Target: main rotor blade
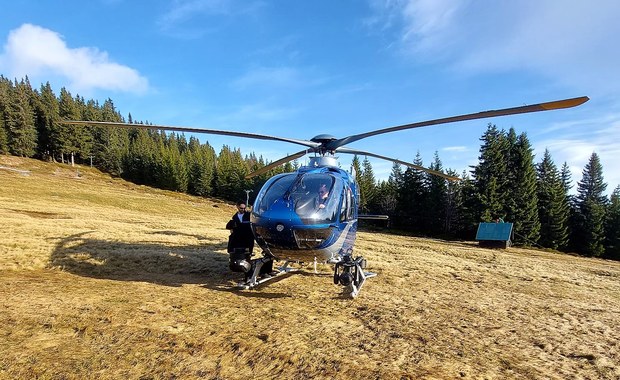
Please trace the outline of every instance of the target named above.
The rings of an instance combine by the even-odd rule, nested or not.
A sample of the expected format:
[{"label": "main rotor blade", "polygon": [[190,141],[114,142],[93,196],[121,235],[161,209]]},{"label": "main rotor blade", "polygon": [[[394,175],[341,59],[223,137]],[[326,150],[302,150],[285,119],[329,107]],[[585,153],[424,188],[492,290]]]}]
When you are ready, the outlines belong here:
[{"label": "main rotor blade", "polygon": [[449,117],[438,119],[407,124],[381,129],[365,133],[350,136],[336,140],[328,144],[327,148],[332,150],[358,140],[377,135],[391,132],[440,124],[462,121],[509,115],[544,111],[575,107],[581,105],[590,99],[586,96],[567,99],[549,102],[517,107],[496,110],[492,110],[469,114]]},{"label": "main rotor blade", "polygon": [[350,149],[345,147],[340,147],[335,151],[342,153],[356,154],[378,158],[390,161],[425,172],[431,174],[444,178],[448,180],[453,181],[461,180],[461,178],[448,175],[444,173],[417,165],[396,159],[368,152],[357,150]]},{"label": "main rotor blade", "polygon": [[151,125],[111,122],[89,121],[73,121],[65,120],[61,123],[73,125],[89,125],[107,127],[135,128],[148,129],[154,129],[175,131],[193,133],[201,133],[219,135],[223,135],[239,137],[256,139],[280,141],[292,143],[305,146],[312,148],[318,147],[321,143],[316,143],[311,141],[265,135],[252,133],[228,131],[223,130],[203,129],[175,126]]},{"label": "main rotor blade", "polygon": [[309,150],[304,150],[285,157],[269,164],[245,176],[245,178],[248,179],[253,177],[267,172],[271,169],[303,156],[309,152]]}]

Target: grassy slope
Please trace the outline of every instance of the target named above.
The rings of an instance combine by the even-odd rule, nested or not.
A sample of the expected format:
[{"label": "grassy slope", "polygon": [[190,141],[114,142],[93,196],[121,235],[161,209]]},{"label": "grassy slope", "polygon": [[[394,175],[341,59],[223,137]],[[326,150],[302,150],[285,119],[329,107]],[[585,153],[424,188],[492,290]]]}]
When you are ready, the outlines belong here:
[{"label": "grassy slope", "polygon": [[223,227],[234,207],[215,200],[198,198],[129,184],[84,167],[77,168],[0,155],[0,378],[210,378],[233,379],[266,378],[620,378],[620,263],[522,249],[484,250],[471,243],[460,243],[360,232],[356,248],[380,276],[370,279],[357,300],[343,299],[332,282],[330,266],[320,266],[318,275],[306,270],[254,291],[230,291],[237,276],[228,272],[225,248],[227,232]]}]

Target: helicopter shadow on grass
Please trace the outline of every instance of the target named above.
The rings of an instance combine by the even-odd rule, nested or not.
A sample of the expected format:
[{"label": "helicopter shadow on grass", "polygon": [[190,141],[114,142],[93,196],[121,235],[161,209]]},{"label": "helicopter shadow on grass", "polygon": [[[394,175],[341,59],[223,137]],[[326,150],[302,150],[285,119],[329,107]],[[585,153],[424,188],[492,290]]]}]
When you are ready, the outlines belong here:
[{"label": "helicopter shadow on grass", "polygon": [[[148,282],[166,286],[181,286],[185,284],[196,284],[212,290],[231,291],[231,287],[239,280],[240,274],[229,271],[226,249],[227,243],[219,239],[206,236],[189,235],[175,231],[151,232],[155,234],[193,236],[202,242],[195,245],[182,245],[176,246],[166,245],[159,242],[127,242],[101,239],[90,237],[97,231],[87,231],[59,239],[51,255],[50,266],[67,272],[86,277],[111,280]],[[250,296],[272,298],[285,295],[265,293],[257,293]],[[242,296],[248,296],[247,292],[238,292]]]}]

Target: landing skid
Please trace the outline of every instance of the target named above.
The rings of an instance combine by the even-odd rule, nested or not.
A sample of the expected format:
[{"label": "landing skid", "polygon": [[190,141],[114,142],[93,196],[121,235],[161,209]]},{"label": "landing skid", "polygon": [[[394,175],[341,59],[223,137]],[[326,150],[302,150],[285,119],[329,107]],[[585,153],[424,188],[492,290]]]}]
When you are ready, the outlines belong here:
[{"label": "landing skid", "polygon": [[363,271],[366,267],[366,260],[362,257],[358,257],[353,259],[351,255],[345,255],[342,260],[336,263],[334,270],[334,282],[337,286],[339,284],[343,286],[343,294],[352,298],[356,298],[359,293],[367,278],[375,277],[377,273]]},{"label": "landing skid", "polygon": [[[366,265],[366,260],[362,257],[354,258],[350,254],[342,256],[341,260],[330,263],[335,264],[334,271],[334,284],[343,286],[343,295],[356,298],[365,283],[366,279],[376,277],[377,273],[365,271]],[[232,260],[231,268],[237,269],[238,272],[242,270],[246,273],[245,280],[236,284],[235,288],[244,290],[253,289],[260,285],[273,280],[288,273],[297,271],[298,269],[289,267],[290,261],[285,261],[283,265],[270,273],[261,273],[263,266],[273,261],[274,257],[271,255],[266,255],[262,258],[250,260],[247,252],[244,260]],[[316,260],[314,264],[316,274]]]},{"label": "landing skid", "polygon": [[286,261],[283,265],[273,272],[269,274],[263,274],[261,277],[260,273],[262,266],[269,261],[274,259],[266,257],[262,257],[264,258],[254,260],[253,270],[251,276],[247,280],[239,282],[236,286],[237,289],[252,289],[262,284],[272,280],[288,273],[297,271],[297,268],[288,268],[289,261]]}]

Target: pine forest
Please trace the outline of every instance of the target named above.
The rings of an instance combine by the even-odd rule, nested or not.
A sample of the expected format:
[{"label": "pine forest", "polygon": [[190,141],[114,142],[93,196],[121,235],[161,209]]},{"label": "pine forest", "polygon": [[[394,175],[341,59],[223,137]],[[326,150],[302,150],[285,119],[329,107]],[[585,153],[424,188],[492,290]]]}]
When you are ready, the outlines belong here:
[{"label": "pine forest", "polygon": [[[616,186],[609,196],[605,193],[607,189],[599,156],[593,151],[574,190],[568,163],[556,164],[548,150],[537,162],[527,135],[511,128],[507,131],[489,123],[480,140],[478,163],[462,173],[444,168],[437,152],[429,165],[425,165],[419,153],[412,159],[414,164],[463,178],[459,181],[451,181],[414,169],[394,164],[388,180],[376,180],[369,158],[355,156],[352,163],[361,192],[360,213],[389,215],[389,229],[400,233],[439,238],[474,240],[478,223],[501,218],[514,224],[514,244],[590,256],[620,260],[620,186]],[[255,195],[267,179],[276,174],[295,170],[299,164],[295,161],[250,179],[244,178],[247,174],[269,163],[261,156],[225,145],[218,151],[208,143],[201,143],[197,138],[154,130],[72,126],[62,124],[60,120],[82,120],[135,123],[149,125],[149,121],[134,121],[130,113],[125,119],[109,98],[103,103],[73,95],[63,87],[58,96],[48,83],[34,90],[27,77],[18,82],[0,76],[0,153],[70,164],[92,165],[101,170],[135,183],[200,196],[216,197],[232,201],[245,198],[249,189]]]}]

